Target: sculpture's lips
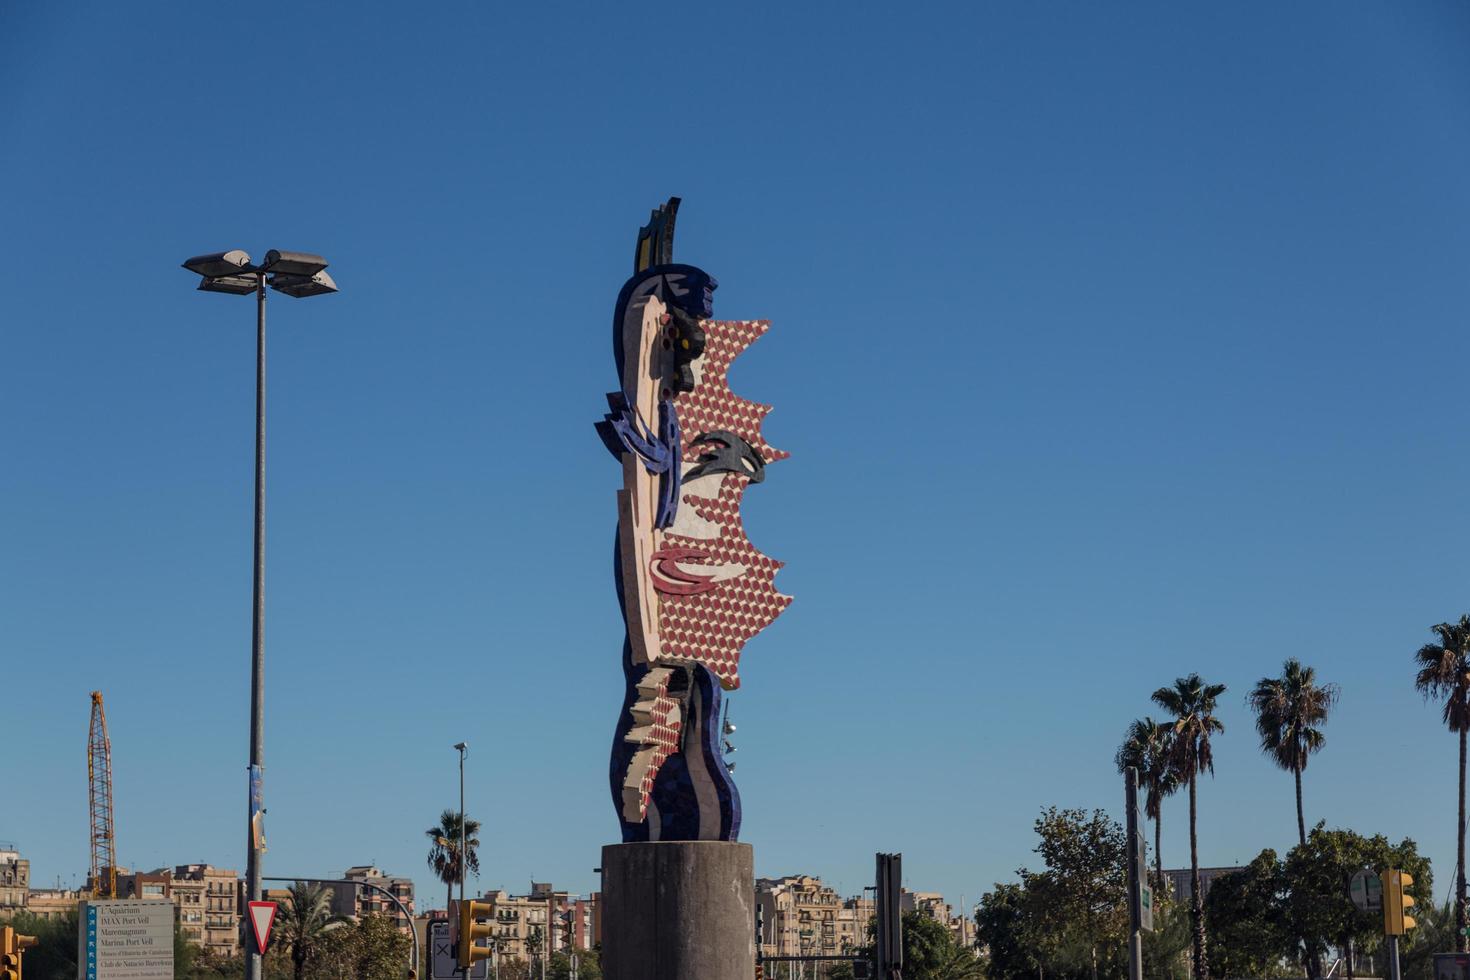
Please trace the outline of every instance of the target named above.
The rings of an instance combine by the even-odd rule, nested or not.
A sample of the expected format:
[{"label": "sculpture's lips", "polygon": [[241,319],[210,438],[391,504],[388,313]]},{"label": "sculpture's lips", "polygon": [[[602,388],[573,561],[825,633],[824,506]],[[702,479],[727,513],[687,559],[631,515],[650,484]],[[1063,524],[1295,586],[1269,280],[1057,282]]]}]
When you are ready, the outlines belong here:
[{"label": "sculpture's lips", "polygon": [[679,567],[678,562],[709,559],[710,553],[701,549],[685,547],[664,546],[652,555],[649,565],[649,574],[655,588],[661,592],[673,595],[694,595],[709,591],[717,587],[714,575],[704,575],[693,573]]}]

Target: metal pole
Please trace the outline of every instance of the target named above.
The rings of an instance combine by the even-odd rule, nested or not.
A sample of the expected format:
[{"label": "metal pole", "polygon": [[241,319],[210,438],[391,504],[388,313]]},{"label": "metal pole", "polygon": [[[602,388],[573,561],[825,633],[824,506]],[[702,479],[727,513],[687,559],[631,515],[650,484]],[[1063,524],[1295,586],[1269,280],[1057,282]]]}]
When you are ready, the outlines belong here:
[{"label": "metal pole", "polygon": [[[257,272],[256,410],[254,516],[252,648],[250,729],[250,797],[247,820],[246,902],[261,900],[261,851],[256,834],[256,808],[261,802],[261,772],[263,765],[263,670],[265,495],[265,337],[266,275]],[[263,961],[253,943],[247,942],[246,980],[262,980]]]},{"label": "metal pole", "polygon": [[1144,870],[1139,866],[1138,827],[1138,773],[1135,767],[1127,767],[1125,771],[1125,804],[1127,835],[1126,855],[1128,896],[1129,926],[1128,956],[1129,980],[1143,980],[1141,936],[1142,920],[1141,897],[1141,876]]},{"label": "metal pole", "polygon": [[[467,824],[465,812],[464,769],[465,750],[468,744],[463,742],[458,745],[459,754],[460,838],[458,861],[460,896],[460,902],[462,907],[466,900],[465,889],[465,868],[467,861],[466,841],[467,837]],[[462,936],[460,941],[465,941]]]},{"label": "metal pole", "polygon": [[1402,980],[1400,969],[1399,952],[1399,938],[1396,934],[1387,936],[1388,952],[1389,980]]}]

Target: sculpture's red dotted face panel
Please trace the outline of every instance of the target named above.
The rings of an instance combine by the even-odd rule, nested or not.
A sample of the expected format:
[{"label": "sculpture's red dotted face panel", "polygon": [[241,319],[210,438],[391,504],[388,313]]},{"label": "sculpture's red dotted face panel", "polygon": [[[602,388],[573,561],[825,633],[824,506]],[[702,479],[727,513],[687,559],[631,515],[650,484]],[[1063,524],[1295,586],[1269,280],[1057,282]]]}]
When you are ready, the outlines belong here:
[{"label": "sculpture's red dotted face panel", "polygon": [[696,385],[674,399],[680,423],[681,473],[678,510],[649,559],[645,582],[658,593],[657,635],[661,662],[698,662],[710,668],[728,690],[739,686],[739,655],[747,640],[773,621],[792,600],[775,589],[774,578],[782,564],[757,551],[744,532],[739,509],[747,486],[764,478],[765,465],[790,455],[767,445],[761,434],[761,422],[771,407],[740,398],[730,391],[727,378],[731,361],[770,327],[766,321],[704,321],[705,351],[694,364]]}]

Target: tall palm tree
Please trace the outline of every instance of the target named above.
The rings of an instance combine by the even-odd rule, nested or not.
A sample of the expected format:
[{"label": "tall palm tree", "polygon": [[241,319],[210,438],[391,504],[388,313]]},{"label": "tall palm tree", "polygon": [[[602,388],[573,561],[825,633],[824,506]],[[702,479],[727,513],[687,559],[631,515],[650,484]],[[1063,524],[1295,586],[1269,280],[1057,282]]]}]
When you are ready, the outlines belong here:
[{"label": "tall palm tree", "polygon": [[1130,767],[1137,770],[1139,782],[1145,790],[1145,816],[1155,822],[1155,846],[1156,884],[1162,887],[1163,876],[1161,852],[1161,801],[1179,788],[1179,780],[1172,763],[1171,753],[1174,733],[1172,725],[1156,723],[1151,717],[1145,717],[1134,721],[1129,727],[1122,744],[1116,753],[1115,761],[1120,774]]},{"label": "tall palm tree", "polygon": [[1321,750],[1326,738],[1317,726],[1325,722],[1340,693],[1338,685],[1330,683],[1317,685],[1314,668],[1303,665],[1293,657],[1284,662],[1281,677],[1262,677],[1248,696],[1248,702],[1256,714],[1256,726],[1261,742],[1261,748],[1278,766],[1294,775],[1296,795],[1296,809],[1300,844],[1305,848],[1306,840],[1302,792],[1302,775],[1311,754]]},{"label": "tall palm tree", "polygon": [[287,899],[281,906],[279,919],[274,928],[278,930],[292,960],[294,980],[303,980],[307,961],[314,949],[328,932],[340,927],[348,921],[346,917],[333,913],[331,908],[332,892],[324,886],[307,882],[296,882],[290,887]]},{"label": "tall palm tree", "polygon": [[1197,847],[1197,780],[1201,773],[1214,773],[1211,737],[1224,731],[1224,725],[1214,716],[1219,696],[1226,691],[1226,685],[1208,685],[1197,673],[1177,679],[1173,687],[1162,687],[1154,692],[1151,700],[1172,715],[1174,736],[1171,754],[1174,771],[1188,785],[1190,854],[1192,882],[1190,908],[1193,931],[1194,980],[1210,980],[1206,956]]},{"label": "tall palm tree", "polygon": [[453,899],[453,886],[461,879],[460,846],[463,838],[465,857],[464,868],[467,873],[479,876],[479,863],[477,853],[480,822],[466,818],[461,829],[461,812],[446,808],[441,814],[438,824],[425,831],[426,836],[433,842],[426,861],[437,877],[446,884],[448,896],[446,910]]},{"label": "tall palm tree", "polygon": [[1427,699],[1442,699],[1444,703],[1442,716],[1448,728],[1459,735],[1457,852],[1455,921],[1456,925],[1456,951],[1466,952],[1467,913],[1465,895],[1466,779],[1467,733],[1470,729],[1470,616],[1462,615],[1457,623],[1442,623],[1432,627],[1438,642],[1425,645],[1415,655],[1417,670],[1415,686]]}]

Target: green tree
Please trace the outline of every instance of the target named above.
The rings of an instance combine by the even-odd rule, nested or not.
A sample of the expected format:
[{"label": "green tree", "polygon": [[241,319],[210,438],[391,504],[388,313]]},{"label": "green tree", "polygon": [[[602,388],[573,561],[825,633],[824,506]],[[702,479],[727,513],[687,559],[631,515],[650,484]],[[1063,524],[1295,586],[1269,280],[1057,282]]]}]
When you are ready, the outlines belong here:
[{"label": "green tree", "polygon": [[[1413,911],[1418,924],[1412,932],[1411,942],[1401,949],[1401,970],[1404,980],[1433,980],[1433,955],[1451,948],[1454,941],[1454,910],[1452,902],[1448,901],[1441,906],[1430,905],[1422,907],[1416,904]],[[1387,976],[1387,970],[1381,970],[1379,976]]]},{"label": "green tree", "polygon": [[1302,776],[1310,755],[1321,750],[1326,740],[1319,726],[1325,722],[1340,693],[1338,684],[1317,684],[1314,668],[1302,665],[1297,659],[1289,658],[1284,662],[1281,677],[1261,677],[1247,698],[1256,715],[1256,726],[1261,742],[1261,748],[1280,768],[1294,775],[1299,844],[1305,847],[1306,841],[1302,789]]},{"label": "green tree", "polygon": [[1031,922],[1028,895],[1021,884],[998,883],[993,891],[983,895],[975,914],[977,941],[988,950],[987,968],[991,980],[1026,980],[1035,976],[1039,967],[1032,940],[1034,929]]},{"label": "green tree", "polygon": [[1038,885],[1051,893],[1047,905],[1067,922],[1067,934],[1086,950],[1092,978],[1097,979],[1099,950],[1121,944],[1127,931],[1126,891],[1126,867],[1128,846],[1123,829],[1102,810],[1094,810],[1091,814],[1075,809],[1060,810],[1054,807],[1044,810],[1033,826],[1041,839],[1036,849],[1048,868],[1039,878]]},{"label": "green tree", "polygon": [[405,975],[412,952],[412,941],[409,936],[399,931],[394,918],[376,913],[363,916],[348,933],[350,945],[349,950],[355,980],[400,980]]},{"label": "green tree", "polygon": [[938,973],[947,961],[955,943],[948,929],[942,924],[925,914],[916,911],[903,913],[901,923],[903,942],[904,980],[937,980]]},{"label": "green tree", "polygon": [[1122,828],[1102,811],[1050,808],[1044,809],[1034,825],[1040,841],[1035,849],[1046,866],[1041,872],[1019,869],[1020,884],[1000,884],[983,896],[975,915],[978,942],[986,948],[988,974],[995,980],[1021,980],[1049,974],[1056,976],[1122,975],[1127,922],[1125,863],[1128,847]]},{"label": "green tree", "polygon": [[446,883],[447,893],[446,909],[453,900],[453,887],[461,878],[460,848],[463,841],[465,855],[464,868],[467,873],[477,877],[479,873],[477,849],[480,844],[478,834],[481,828],[478,821],[466,818],[458,811],[446,808],[441,814],[438,824],[426,830],[425,835],[433,842],[426,861],[440,881]]},{"label": "green tree", "polygon": [[[946,926],[923,912],[902,913],[901,922],[905,980],[970,980],[984,976],[983,965],[973,950],[959,944]],[[849,963],[817,965],[815,975],[829,980],[852,980],[854,972]],[[876,919],[869,919],[867,933],[870,945],[865,949],[852,951],[854,956],[871,956],[876,939]],[[776,976],[768,971],[767,976]]]},{"label": "green tree", "polygon": [[1163,879],[1163,866],[1161,854],[1161,810],[1163,800],[1179,789],[1179,780],[1172,763],[1173,725],[1159,724],[1149,717],[1133,721],[1114,759],[1121,775],[1129,767],[1137,769],[1139,782],[1145,793],[1145,816],[1154,821],[1156,883],[1161,890]]},{"label": "green tree", "polygon": [[278,937],[275,942],[288,951],[294,980],[304,980],[308,961],[317,947],[323,944],[330,933],[343,927],[349,921],[344,917],[333,913],[331,909],[332,892],[323,886],[306,882],[295,882],[290,888],[285,901],[280,907],[274,929]]},{"label": "green tree", "polygon": [[519,957],[505,957],[498,960],[499,980],[532,980],[532,973],[530,965],[527,960]]},{"label": "green tree", "polygon": [[[1294,936],[1300,937],[1308,962],[1329,944],[1344,950],[1372,953],[1380,947],[1382,935],[1382,914],[1361,912],[1352,904],[1349,893],[1351,877],[1359,870],[1397,867],[1409,873],[1415,880],[1409,891],[1416,901],[1416,908],[1428,907],[1432,902],[1432,873],[1428,860],[1418,854],[1416,844],[1408,838],[1395,845],[1382,835],[1367,837],[1347,829],[1328,830],[1320,823],[1309,832],[1307,845],[1291,849],[1284,864],[1288,892],[1287,919]],[[1405,949],[1417,940],[1413,934],[1405,939]]]},{"label": "green tree", "polygon": [[980,980],[986,976],[984,965],[972,949],[967,949],[952,940],[933,974],[933,980]]},{"label": "green tree", "polygon": [[1459,743],[1456,887],[1455,893],[1456,951],[1465,952],[1467,921],[1465,871],[1467,734],[1470,730],[1470,616],[1462,615],[1457,623],[1440,623],[1431,628],[1438,641],[1421,647],[1414,656],[1417,670],[1415,685],[1425,698],[1443,700],[1442,717],[1448,728],[1457,734]]},{"label": "green tree", "polygon": [[1214,774],[1211,736],[1224,732],[1224,726],[1215,716],[1218,699],[1226,690],[1226,685],[1208,685],[1197,673],[1177,679],[1173,687],[1163,687],[1154,692],[1151,699],[1174,717],[1173,767],[1178,776],[1187,783],[1189,800],[1189,829],[1192,888],[1190,902],[1191,920],[1194,932],[1192,945],[1195,980],[1210,980],[1205,943],[1205,925],[1201,907],[1197,833],[1197,781],[1202,773]]},{"label": "green tree", "polygon": [[1187,916],[1172,913],[1172,900],[1167,888],[1154,893],[1154,929],[1142,935],[1143,975],[1152,980],[1181,980],[1188,975],[1187,959],[1191,948],[1192,928]]},{"label": "green tree", "polygon": [[1284,976],[1283,962],[1296,960],[1297,941],[1286,926],[1287,881],[1285,870],[1275,851],[1268,849],[1263,851],[1243,869],[1214,878],[1205,901],[1205,912],[1209,945],[1209,962],[1220,976],[1263,978]]},{"label": "green tree", "polygon": [[43,918],[23,909],[9,916],[0,915],[0,925],[11,925],[19,934],[35,936],[38,944],[26,950],[23,955],[23,972],[27,980],[75,980],[78,974],[77,954],[79,942],[78,919],[76,912],[72,911],[56,918]]},{"label": "green tree", "polygon": [[[576,950],[578,961],[578,980],[601,980],[600,959],[596,950]],[[571,980],[571,956],[565,952],[555,952],[549,960],[547,974],[548,980]]]}]

